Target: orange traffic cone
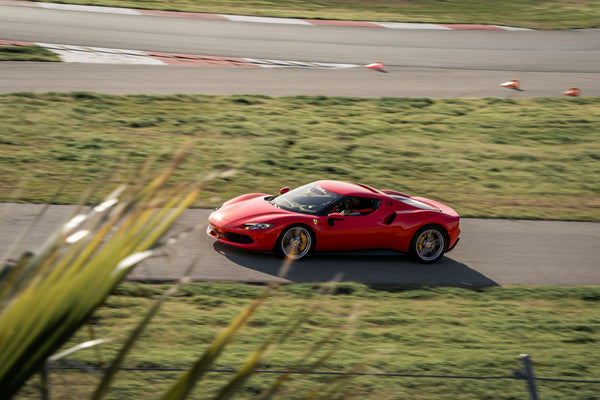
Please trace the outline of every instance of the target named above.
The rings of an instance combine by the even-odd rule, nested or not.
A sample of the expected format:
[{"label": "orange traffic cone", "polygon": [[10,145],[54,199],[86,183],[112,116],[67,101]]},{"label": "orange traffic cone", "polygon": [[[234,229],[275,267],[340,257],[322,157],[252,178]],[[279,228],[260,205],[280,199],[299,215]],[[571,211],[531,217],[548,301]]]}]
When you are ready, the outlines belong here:
[{"label": "orange traffic cone", "polygon": [[386,72],[383,68],[383,63],[381,62],[377,62],[373,63],[365,65],[365,69],[366,68],[382,72]]},{"label": "orange traffic cone", "polygon": [[566,91],[562,93],[564,94],[564,95],[576,97],[577,95],[578,97],[580,92],[579,88],[575,87],[573,87]]},{"label": "orange traffic cone", "polygon": [[519,81],[517,80],[511,80],[501,84],[500,86],[507,87],[505,88],[510,88],[516,90],[521,90],[519,86]]}]

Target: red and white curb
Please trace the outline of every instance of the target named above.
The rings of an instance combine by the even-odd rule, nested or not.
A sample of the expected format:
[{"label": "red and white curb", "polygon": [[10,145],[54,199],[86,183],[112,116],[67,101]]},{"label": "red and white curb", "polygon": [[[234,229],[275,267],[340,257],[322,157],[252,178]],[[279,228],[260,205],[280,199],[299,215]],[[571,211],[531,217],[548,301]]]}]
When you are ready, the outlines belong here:
[{"label": "red and white curb", "polygon": [[359,66],[354,64],[308,62],[265,59],[241,58],[183,54],[106,48],[29,42],[0,40],[0,46],[18,46],[37,45],[45,48],[57,54],[63,62],[72,63],[123,64],[154,65],[173,65],[206,66],[251,67],[266,67],[270,68],[289,67],[331,69],[354,68]]},{"label": "red and white curb", "polygon": [[401,29],[450,30],[480,30],[513,31],[531,30],[532,29],[494,25],[472,24],[442,24],[386,22],[329,20],[284,18],[248,16],[187,12],[164,11],[95,6],[48,3],[32,2],[9,0],[0,0],[0,4],[20,6],[40,7],[40,8],[71,11],[93,12],[125,15],[156,16],[194,19],[215,20],[241,22],[283,24],[325,26],[363,27],[378,28]]}]

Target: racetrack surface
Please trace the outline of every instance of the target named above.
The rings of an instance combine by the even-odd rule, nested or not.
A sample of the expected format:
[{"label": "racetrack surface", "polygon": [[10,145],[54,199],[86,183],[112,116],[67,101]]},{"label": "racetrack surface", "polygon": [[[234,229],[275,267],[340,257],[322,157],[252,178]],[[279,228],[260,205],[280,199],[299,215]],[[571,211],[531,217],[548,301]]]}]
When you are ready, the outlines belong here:
[{"label": "racetrack surface", "polygon": [[[163,16],[129,15],[9,6],[0,4],[0,39],[143,51],[314,63],[339,63],[359,66],[351,69],[319,69],[298,67],[259,68],[166,66],[63,63],[0,63],[0,92],[29,91],[34,92],[78,90],[117,94],[166,94],[177,93],[290,95],[311,94],[371,97],[389,96],[406,97],[560,97],[570,87],[579,87],[583,96],[600,96],[600,29],[569,31],[477,31],[422,29],[384,29],[361,27],[282,24],[204,20]],[[499,84],[512,79],[520,80],[522,92],[503,88]],[[363,67],[378,60],[384,64],[384,73]]]},{"label": "racetrack surface", "polygon": [[[191,209],[184,213],[173,229],[172,234],[176,236],[183,232],[191,231],[178,242],[159,251],[157,256],[145,261],[134,270],[129,279],[147,281],[172,281],[178,279],[193,261],[198,261],[190,278],[199,281],[234,281],[260,283],[269,282],[326,282],[335,278],[345,281],[402,286],[435,285],[470,287],[502,285],[600,285],[598,262],[600,258],[600,223],[465,219],[461,221],[461,242],[439,262],[432,265],[424,265],[413,262],[405,255],[384,251],[315,254],[307,259],[292,264],[285,277],[278,276],[283,262],[269,253],[250,253],[217,243],[206,234],[207,218],[211,210]],[[0,204],[0,222],[3,228],[0,232],[0,249],[7,249],[43,209],[44,205],[24,204]],[[56,206],[49,208],[25,240],[21,242],[12,254],[13,258],[22,252],[36,248],[61,224],[73,216],[76,206]]]},{"label": "racetrack surface", "polygon": [[[147,16],[21,7],[0,1],[0,39],[195,55],[352,64],[357,68],[330,69],[301,67],[255,68],[191,66],[8,62],[0,62],[0,92],[89,91],[116,94],[169,94],[182,93],[355,96],[360,97],[492,97],[513,98],[546,96],[557,97],[570,87],[580,87],[584,96],[600,96],[600,30],[556,31],[455,31],[428,29],[383,29],[341,26],[312,26],[188,19],[169,16]],[[599,258],[600,223],[487,220],[463,219],[460,245],[438,264],[427,266],[414,263],[405,256],[374,253],[321,255],[293,264],[285,278],[277,277],[282,263],[270,255],[243,252],[214,243],[201,228],[166,252],[168,257],[148,260],[138,267],[132,278],[157,281],[177,279],[193,258],[200,258],[192,277],[197,280],[235,280],[248,282],[291,281],[326,281],[341,273],[341,280],[402,285],[447,285],[470,286],[503,285],[600,285]],[[40,211],[42,205],[0,205],[0,214],[10,207],[4,218],[0,247],[5,249]],[[51,206],[45,218],[13,255],[39,243],[73,211],[71,206]],[[188,210],[174,232],[205,223],[209,210]],[[523,91],[500,88],[500,83],[517,78]],[[383,71],[370,70],[362,66],[377,61],[385,63]]]}]

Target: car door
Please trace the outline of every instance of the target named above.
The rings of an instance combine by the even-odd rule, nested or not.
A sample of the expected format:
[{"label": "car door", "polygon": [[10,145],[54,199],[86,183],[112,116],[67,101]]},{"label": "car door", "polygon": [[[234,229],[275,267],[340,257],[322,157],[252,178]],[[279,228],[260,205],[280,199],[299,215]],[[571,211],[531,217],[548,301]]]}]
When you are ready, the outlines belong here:
[{"label": "car door", "polygon": [[[366,197],[346,197],[328,211],[336,211],[336,213],[318,217],[319,237],[317,241],[317,249],[323,251],[364,249],[383,248],[388,247],[388,232],[389,226],[385,224],[385,203],[382,207],[381,199]],[[351,210],[341,210],[339,204],[353,201],[359,205]],[[344,214],[338,211],[346,211]]]}]

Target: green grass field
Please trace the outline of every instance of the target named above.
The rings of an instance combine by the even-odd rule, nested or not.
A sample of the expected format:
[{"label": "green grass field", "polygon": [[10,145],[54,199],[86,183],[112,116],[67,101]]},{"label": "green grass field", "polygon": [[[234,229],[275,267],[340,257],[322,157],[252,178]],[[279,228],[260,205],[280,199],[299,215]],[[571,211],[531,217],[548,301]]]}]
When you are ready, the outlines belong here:
[{"label": "green grass field", "polygon": [[[301,312],[310,304],[318,306],[305,324],[283,343],[271,350],[261,363],[260,370],[285,370],[298,361],[310,346],[322,340],[333,331],[338,332],[332,341],[306,361],[312,361],[335,348],[335,353],[315,370],[324,371],[347,371],[356,366],[362,366],[361,372],[477,376],[511,376],[513,370],[522,367],[517,357],[523,352],[531,355],[536,376],[542,378],[597,380],[600,375],[600,366],[597,361],[600,338],[600,288],[491,288],[476,290],[452,288],[423,288],[410,290],[340,283],[328,294],[316,294],[317,284],[295,284],[282,287],[270,297],[214,368],[235,369],[271,332],[287,324],[290,317]],[[235,316],[265,289],[257,286],[223,283],[198,283],[184,286],[175,298],[169,300],[127,359],[126,367],[186,368]],[[384,398],[502,400],[527,398],[526,382],[517,380],[486,380],[385,377],[358,377],[345,384],[353,399],[380,399]],[[161,289],[157,286],[125,284],[91,320],[95,337],[111,337],[117,341],[74,354],[70,359],[93,364],[110,361],[116,350]],[[158,398],[178,372],[122,372],[114,387],[110,398]],[[52,371],[50,377],[52,396],[61,399],[86,398],[94,379],[89,373],[69,371]],[[598,399],[598,384],[538,382],[540,399],[588,400]],[[297,399],[316,387],[322,394],[335,378],[327,376],[295,376],[287,386],[291,392],[279,398]],[[199,385],[192,399],[208,399],[230,374],[212,373]],[[278,375],[256,374],[236,398],[250,398],[276,379]],[[19,398],[37,398],[34,379]],[[89,329],[83,329],[72,343],[89,340]]]},{"label": "green grass field", "polygon": [[272,0],[256,1],[234,0],[177,0],[173,1],[157,0],[63,0],[57,2],[64,3],[111,6],[118,7],[211,13],[319,19],[381,21],[440,23],[463,23],[513,26],[537,29],[566,29],[600,27],[600,3],[596,0],[510,0],[502,1],[480,0],[417,0],[399,1],[377,0],[333,0],[323,1],[311,0],[281,1]]},{"label": "green grass field", "polygon": [[59,56],[51,51],[39,46],[34,45],[32,46],[0,46],[0,61],[25,61],[48,62],[56,62],[60,61]]},{"label": "green grass field", "polygon": [[208,172],[236,169],[234,176],[212,180],[195,206],[212,207],[227,199],[248,192],[277,193],[282,186],[294,187],[318,179],[336,179],[361,182],[379,188],[389,188],[440,200],[452,206],[463,216],[595,221],[600,221],[600,98],[587,97],[558,99],[537,98],[515,100],[494,98],[433,100],[429,99],[385,98],[376,99],[298,96],[294,97],[180,95],[168,96],[112,96],[89,93],[43,94],[20,93],[0,95],[0,156],[0,201],[77,204],[90,185],[98,185],[97,201],[124,179],[135,175],[139,167],[150,157],[156,166],[166,165],[174,152],[184,145],[191,153],[178,172],[179,180],[206,176]]}]

